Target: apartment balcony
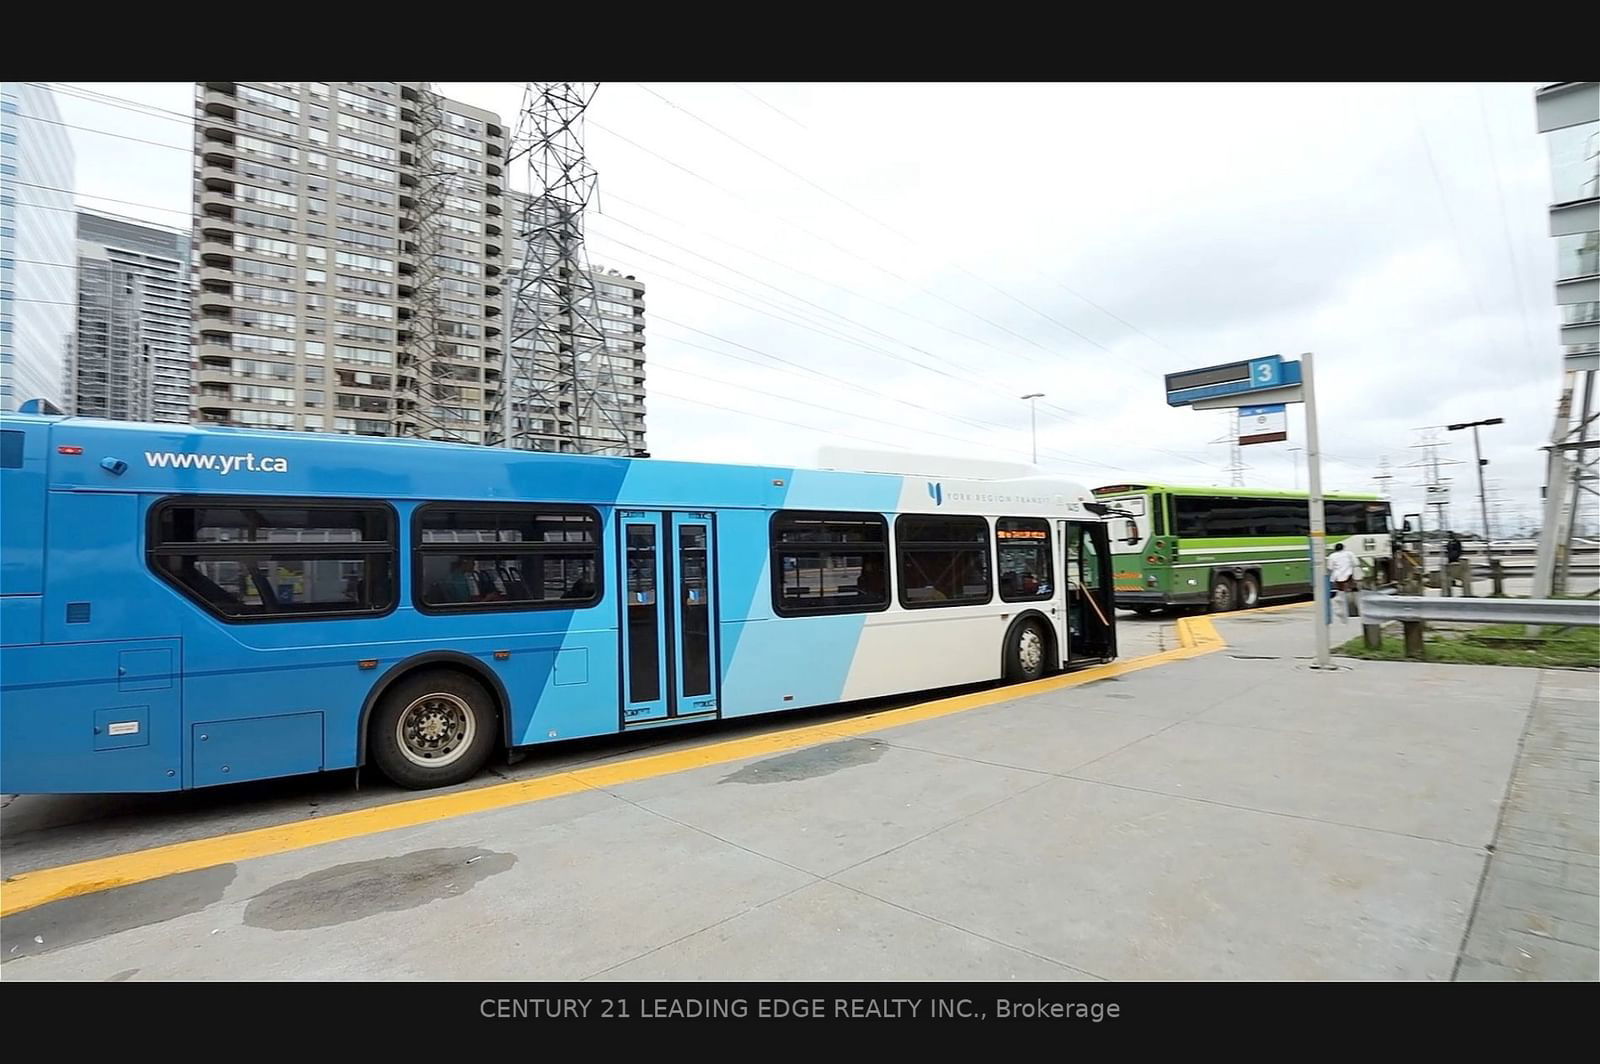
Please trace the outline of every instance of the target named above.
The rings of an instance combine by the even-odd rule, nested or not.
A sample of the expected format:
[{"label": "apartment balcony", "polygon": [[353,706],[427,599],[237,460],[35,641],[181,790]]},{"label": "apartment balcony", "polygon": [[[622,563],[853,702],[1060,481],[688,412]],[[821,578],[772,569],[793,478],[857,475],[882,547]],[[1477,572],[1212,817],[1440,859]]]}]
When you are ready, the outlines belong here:
[{"label": "apartment balcony", "polygon": [[500,305],[493,303],[485,303],[484,308],[484,317],[495,317],[501,315],[502,309]]},{"label": "apartment balcony", "polygon": [[202,286],[211,285],[225,285],[231,292],[231,286],[237,279],[233,271],[228,269],[222,269],[206,266],[202,266],[198,273],[198,280]]},{"label": "apartment balcony", "polygon": [[498,163],[491,161],[485,161],[485,171],[490,177],[497,178],[501,176],[503,172],[502,168]]},{"label": "apartment balcony", "polygon": [[502,255],[502,247],[498,243],[490,242],[485,242],[484,247],[485,252],[488,256],[497,258]]},{"label": "apartment balcony", "polygon": [[201,103],[204,114],[210,117],[224,119],[231,122],[235,118],[238,102],[235,96],[230,92],[226,93],[210,89],[203,91]]},{"label": "apartment balcony", "polygon": [[213,108],[219,105],[207,104],[198,118],[198,123],[204,136],[210,139],[231,145],[239,130],[233,121],[234,117],[232,110],[225,114],[219,114]]},{"label": "apartment balcony", "polygon": [[209,163],[201,167],[201,181],[204,188],[210,191],[223,192],[231,192],[234,187],[236,175],[231,166],[214,165]]},{"label": "apartment balcony", "polygon": [[231,221],[234,208],[239,205],[230,193],[208,190],[202,192],[199,201],[204,220],[217,219]]},{"label": "apartment balcony", "polygon": [[495,222],[487,221],[483,223],[484,234],[491,237],[497,237],[501,235],[503,231],[501,225]]},{"label": "apartment balcony", "polygon": [[236,91],[236,83],[229,81],[208,81],[203,83],[204,89],[208,94],[213,93],[232,98]]},{"label": "apartment balcony", "polygon": [[202,361],[195,372],[195,381],[202,386],[208,384],[228,386],[236,382],[242,381],[272,386],[289,387],[296,386],[291,366],[284,366],[288,372],[284,376],[266,375],[233,369],[231,363],[223,363]]},{"label": "apartment balcony", "polygon": [[487,201],[484,205],[486,215],[493,217],[498,217],[502,216],[502,209],[499,204]]},{"label": "apartment balcony", "polygon": [[489,138],[503,140],[505,136],[505,132],[504,127],[493,123],[486,123],[486,132]]},{"label": "apartment balcony", "polygon": [[487,277],[494,277],[499,275],[502,271],[501,267],[495,263],[484,263],[484,275]]},{"label": "apartment balcony", "polygon": [[202,157],[205,165],[209,168],[231,170],[233,164],[237,157],[234,149],[231,134],[220,143],[213,141],[206,144],[202,150]]},{"label": "apartment balcony", "polygon": [[491,141],[486,143],[485,148],[486,153],[491,157],[503,157],[503,152],[498,143]]},{"label": "apartment balcony", "polygon": [[501,295],[502,290],[500,285],[492,282],[486,282],[484,288],[486,297],[497,297]]},{"label": "apartment balcony", "polygon": [[233,251],[231,237],[224,239],[202,239],[199,249],[203,267],[209,267],[219,274],[225,272],[230,276],[233,259]]},{"label": "apartment balcony", "polygon": [[491,176],[485,183],[485,190],[487,195],[498,197],[503,194],[503,188],[498,178]]},{"label": "apartment balcony", "polygon": [[231,248],[236,227],[231,218],[223,218],[208,216],[201,219],[199,224],[202,238],[202,256],[208,244],[222,245]]},{"label": "apartment balcony", "polygon": [[202,290],[194,296],[203,317],[212,319],[225,318],[229,315],[236,304],[230,291]]}]

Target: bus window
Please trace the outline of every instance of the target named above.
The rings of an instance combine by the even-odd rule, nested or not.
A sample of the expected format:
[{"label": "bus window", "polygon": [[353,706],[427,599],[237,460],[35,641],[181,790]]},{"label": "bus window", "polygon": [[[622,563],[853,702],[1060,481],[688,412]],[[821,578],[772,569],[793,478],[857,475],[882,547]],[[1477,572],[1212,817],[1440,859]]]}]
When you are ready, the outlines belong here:
[{"label": "bus window", "polygon": [[1054,595],[1049,522],[1041,519],[1000,518],[996,523],[996,547],[1000,597],[1007,602],[1048,600]]},{"label": "bus window", "polygon": [[1152,495],[1151,510],[1152,534],[1157,537],[1166,536],[1166,498],[1163,494]]},{"label": "bus window", "polygon": [[395,519],[389,506],[325,502],[237,503],[220,496],[202,501],[172,500],[159,504],[153,512],[150,560],[157,573],[193,600],[227,620],[281,620],[383,613],[395,606]]},{"label": "bus window", "polygon": [[428,504],[419,508],[415,517],[414,598],[424,612],[586,607],[599,602],[599,517],[593,510],[546,505],[464,504]]},{"label": "bus window", "polygon": [[950,517],[926,515],[902,515],[895,524],[898,551],[900,603],[907,608],[920,608],[987,603],[992,597],[989,569],[988,522],[982,517]]},{"label": "bus window", "polygon": [[887,521],[877,514],[778,511],[770,523],[770,537],[774,610],[780,617],[884,610],[888,605],[888,568]]}]

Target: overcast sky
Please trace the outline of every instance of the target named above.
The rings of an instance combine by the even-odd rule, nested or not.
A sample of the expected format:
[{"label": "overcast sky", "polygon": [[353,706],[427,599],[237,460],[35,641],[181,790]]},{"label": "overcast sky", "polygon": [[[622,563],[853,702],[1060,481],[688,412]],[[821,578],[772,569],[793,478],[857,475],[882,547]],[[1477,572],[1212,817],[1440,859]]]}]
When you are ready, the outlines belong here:
[{"label": "overcast sky", "polygon": [[[1534,126],[1533,83],[1369,85],[612,84],[601,85],[589,113],[588,146],[600,178],[600,210],[590,221],[590,259],[647,281],[650,451],[658,457],[810,464],[823,444],[1027,461],[1031,437],[1025,393],[1037,392],[1040,466],[1095,484],[1141,478],[1227,484],[1226,414],[1165,407],[1162,373],[1267,354],[1316,353],[1325,488],[1370,491],[1387,456],[1398,510],[1418,509],[1421,428],[1497,416],[1507,424],[1482,431],[1505,531],[1537,518],[1543,456],[1560,384],[1547,148]],[[81,204],[171,225],[188,224],[191,84],[73,84],[57,96],[65,121],[140,141],[73,130]],[[1289,443],[1244,447],[1247,485],[1293,487],[1302,410],[1291,406]],[[1443,434],[1454,480],[1452,523],[1479,528],[1470,434]],[[446,95],[499,112],[513,128],[522,93],[516,84],[441,84]],[[134,110],[71,94],[75,86],[158,109]]]}]

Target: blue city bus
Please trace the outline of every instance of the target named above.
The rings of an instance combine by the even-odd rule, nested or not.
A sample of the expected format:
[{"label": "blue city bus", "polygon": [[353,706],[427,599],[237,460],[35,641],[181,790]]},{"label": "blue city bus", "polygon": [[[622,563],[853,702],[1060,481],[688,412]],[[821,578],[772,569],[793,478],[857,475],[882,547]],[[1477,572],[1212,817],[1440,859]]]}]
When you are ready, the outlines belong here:
[{"label": "blue city bus", "polygon": [[1111,562],[1102,507],[1085,487],[1049,477],[973,480],[508,451],[426,441],[161,425],[17,414],[0,416],[0,788],[5,793],[159,792],[369,765],[406,788],[459,784],[494,756],[535,744],[1005,679],[1017,682],[1116,655]]}]

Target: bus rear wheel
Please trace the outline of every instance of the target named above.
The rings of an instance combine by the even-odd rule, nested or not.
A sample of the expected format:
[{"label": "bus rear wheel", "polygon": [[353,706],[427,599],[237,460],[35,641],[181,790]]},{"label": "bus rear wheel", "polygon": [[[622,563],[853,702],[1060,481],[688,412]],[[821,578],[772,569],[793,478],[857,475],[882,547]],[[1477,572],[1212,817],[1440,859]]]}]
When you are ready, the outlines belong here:
[{"label": "bus rear wheel", "polygon": [[1238,602],[1238,595],[1236,586],[1232,578],[1225,575],[1218,575],[1213,578],[1213,582],[1210,591],[1210,607],[1212,612],[1229,612],[1237,608]]},{"label": "bus rear wheel", "polygon": [[1008,638],[1005,653],[1005,677],[1008,682],[1027,682],[1041,678],[1045,674],[1048,642],[1042,627],[1037,621],[1029,620],[1015,627]]},{"label": "bus rear wheel", "polygon": [[479,773],[494,748],[498,716],[493,699],[480,683],[459,671],[435,669],[415,674],[396,683],[384,696],[369,726],[369,748],[374,761],[385,776],[398,785],[412,789],[425,789],[462,783]]},{"label": "bus rear wheel", "polygon": [[1255,576],[1247,574],[1240,579],[1238,597],[1240,608],[1251,609],[1259,605],[1260,601],[1261,588],[1258,580]]}]

